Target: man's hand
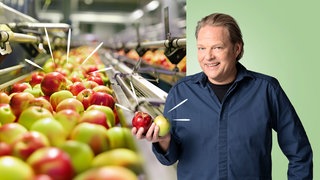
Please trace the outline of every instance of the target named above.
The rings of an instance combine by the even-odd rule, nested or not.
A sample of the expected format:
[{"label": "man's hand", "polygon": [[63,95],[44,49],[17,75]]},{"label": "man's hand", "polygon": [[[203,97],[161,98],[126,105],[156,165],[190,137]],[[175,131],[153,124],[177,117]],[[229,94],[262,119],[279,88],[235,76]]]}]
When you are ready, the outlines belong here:
[{"label": "man's hand", "polygon": [[131,129],[133,135],[136,136],[137,139],[145,139],[150,142],[155,143],[157,143],[158,142],[161,148],[165,151],[167,151],[168,148],[170,143],[171,138],[171,134],[169,133],[166,135],[162,137],[159,136],[159,132],[160,128],[154,123],[152,123],[152,124],[146,134],[147,135],[143,135],[144,129],[142,127],[138,129],[134,127],[133,126],[132,131]]}]

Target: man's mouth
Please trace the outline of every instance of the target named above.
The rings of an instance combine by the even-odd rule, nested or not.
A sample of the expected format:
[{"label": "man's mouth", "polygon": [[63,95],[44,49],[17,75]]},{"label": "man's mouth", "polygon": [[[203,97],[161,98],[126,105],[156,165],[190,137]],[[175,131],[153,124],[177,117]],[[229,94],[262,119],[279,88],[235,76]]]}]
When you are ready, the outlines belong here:
[{"label": "man's mouth", "polygon": [[206,63],[205,65],[209,67],[215,67],[219,65],[221,63],[217,62],[215,63]]}]

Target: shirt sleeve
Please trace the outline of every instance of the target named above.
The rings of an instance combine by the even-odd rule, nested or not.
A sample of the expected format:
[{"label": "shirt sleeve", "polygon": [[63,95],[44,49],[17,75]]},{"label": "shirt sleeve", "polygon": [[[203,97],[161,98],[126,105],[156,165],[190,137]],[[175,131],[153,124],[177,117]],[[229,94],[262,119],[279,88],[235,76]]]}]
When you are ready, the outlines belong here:
[{"label": "shirt sleeve", "polygon": [[177,137],[176,138],[174,134],[175,124],[172,120],[174,117],[174,112],[168,113],[169,109],[175,106],[176,105],[175,94],[175,89],[173,86],[169,92],[166,101],[163,114],[167,118],[168,118],[171,124],[171,131],[170,129],[171,138],[169,146],[169,148],[166,153],[163,151],[159,145],[159,143],[153,143],[152,146],[153,153],[154,153],[156,157],[159,161],[161,163],[164,165],[171,165],[175,163],[178,159],[179,153],[179,141]]},{"label": "shirt sleeve", "polygon": [[311,146],[304,128],[293,106],[286,95],[282,88],[278,85],[275,90],[273,94],[273,106],[275,109],[275,117],[274,128],[277,133],[278,142],[280,147],[282,151],[289,160],[288,169],[288,179],[313,179],[313,155]]}]

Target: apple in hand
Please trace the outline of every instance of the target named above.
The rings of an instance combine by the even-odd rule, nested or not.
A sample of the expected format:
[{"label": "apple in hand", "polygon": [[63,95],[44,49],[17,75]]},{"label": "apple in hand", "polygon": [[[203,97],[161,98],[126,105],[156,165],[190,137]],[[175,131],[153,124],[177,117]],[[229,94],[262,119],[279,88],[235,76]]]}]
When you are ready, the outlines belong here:
[{"label": "apple in hand", "polygon": [[143,134],[147,134],[146,133],[151,125],[152,123],[152,118],[148,113],[140,111],[136,111],[132,120],[132,126],[137,128],[137,130],[141,128],[141,126],[144,130]]},{"label": "apple in hand", "polygon": [[82,172],[90,168],[91,167],[91,163],[94,157],[94,154],[92,150],[89,145],[83,142],[73,140],[69,140],[67,141],[59,147],[59,148],[65,152],[69,155],[71,159],[72,165],[76,173],[77,174]]},{"label": "apple in hand", "polygon": [[15,121],[16,120],[16,116],[13,113],[9,104],[0,104],[0,123],[3,124],[11,123]]},{"label": "apple in hand", "polygon": [[48,117],[46,118],[40,119],[33,123],[31,127],[30,126],[30,131],[35,131],[39,132],[43,134],[48,138],[50,145],[54,146],[58,146],[62,144],[66,141],[67,137],[67,133],[62,125],[56,120],[52,117]]},{"label": "apple in hand", "polygon": [[9,104],[10,100],[10,96],[6,93],[4,92],[0,92],[0,104]]},{"label": "apple in hand", "polygon": [[33,131],[28,131],[24,133],[16,139],[12,146],[13,148],[13,155],[22,159],[25,160],[35,151],[40,148],[44,147],[48,147],[50,145],[49,142],[48,138],[43,134],[39,132]]},{"label": "apple in hand", "polygon": [[73,94],[68,90],[59,90],[61,91],[54,92],[50,97],[50,103],[52,106],[54,111],[55,110],[56,110],[57,105],[63,100],[69,98],[73,98]]},{"label": "apple in hand", "polygon": [[111,95],[107,93],[99,92],[95,92],[89,97],[90,105],[96,104],[94,105],[101,105],[111,107],[109,108],[114,109],[115,101],[112,95]]},{"label": "apple in hand", "polygon": [[68,154],[62,150],[58,148],[54,147],[44,147],[37,150],[29,156],[29,157],[26,162],[32,167],[37,175],[43,174],[47,174],[48,175],[53,179],[65,180],[69,180],[73,178],[74,176],[74,169],[73,169],[71,160]]},{"label": "apple in hand", "polygon": [[158,116],[153,119],[155,120],[153,120],[156,125],[159,126],[160,130],[159,131],[159,136],[163,136],[167,135],[170,131],[171,125],[168,119],[162,115],[158,115]]},{"label": "apple in hand", "polygon": [[41,83],[41,89],[44,94],[48,96],[49,96],[55,92],[62,90],[67,88],[67,80],[65,76],[58,72],[50,72],[45,75]]},{"label": "apple in hand", "polygon": [[48,110],[42,107],[38,106],[31,106],[24,110],[23,110],[17,122],[22,125],[29,130],[32,125],[37,121],[44,118],[49,117],[53,117],[52,113]]},{"label": "apple in hand", "polygon": [[63,100],[57,105],[56,110],[56,112],[58,112],[64,109],[72,109],[74,110],[80,114],[82,114],[84,111],[84,107],[82,103],[78,99],[74,98],[67,98]]},{"label": "apple in hand", "polygon": [[107,129],[101,125],[94,124],[85,122],[83,122],[75,126],[71,133],[70,138],[72,140],[74,140],[82,142],[88,144],[94,153],[96,155],[102,152],[107,150],[109,146],[108,141],[107,133]]},{"label": "apple in hand", "polygon": [[30,102],[35,98],[33,95],[27,92],[21,92],[19,93],[15,93],[11,98],[9,103],[12,111],[15,115],[18,118],[23,110],[29,107]]},{"label": "apple in hand", "polygon": [[27,130],[24,126],[23,126],[17,123],[7,123],[9,124],[5,124],[0,127],[0,142],[4,142],[9,144],[10,145],[14,142],[16,138],[17,138],[22,134],[28,131]]},{"label": "apple in hand", "polygon": [[107,118],[107,122],[108,128],[110,128],[114,126],[115,124],[115,115],[113,111],[110,107],[101,105],[95,105],[95,104],[90,106],[86,109],[89,110],[97,110],[101,111],[105,113]]},{"label": "apple in hand", "polygon": [[35,175],[33,170],[27,163],[16,157],[12,156],[2,156],[4,157],[0,157],[0,179],[3,180],[33,180]]}]

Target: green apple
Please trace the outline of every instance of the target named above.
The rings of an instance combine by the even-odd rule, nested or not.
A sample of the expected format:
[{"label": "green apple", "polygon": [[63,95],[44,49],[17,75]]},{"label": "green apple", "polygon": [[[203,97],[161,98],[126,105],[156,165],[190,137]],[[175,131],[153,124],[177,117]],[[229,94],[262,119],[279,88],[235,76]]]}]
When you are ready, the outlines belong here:
[{"label": "green apple", "polygon": [[40,84],[36,84],[35,86],[31,87],[31,86],[24,90],[23,92],[28,92],[33,95],[35,96],[33,97],[40,97],[44,95],[41,89],[41,88]]},{"label": "green apple", "polygon": [[110,149],[123,148],[127,148],[136,151],[137,149],[135,142],[130,130],[128,128],[116,126],[107,130],[107,137],[108,135]]},{"label": "green apple", "polygon": [[35,176],[35,174],[32,168],[26,163],[20,159],[16,157],[10,156],[2,156],[4,157],[0,157],[0,179],[5,180],[33,180]]},{"label": "green apple", "polygon": [[136,174],[127,168],[126,168],[119,166],[104,166],[102,167],[90,169],[84,172],[77,175],[74,179],[75,180],[91,180],[95,179],[116,180],[138,180],[138,178]]},{"label": "green apple", "polygon": [[72,165],[74,169],[77,174],[82,172],[90,168],[91,167],[91,163],[94,157],[94,154],[92,150],[89,145],[83,142],[72,140],[68,140],[59,147],[61,149],[69,155],[71,159]]},{"label": "green apple", "polygon": [[115,124],[115,115],[113,111],[110,107],[101,105],[92,105],[88,107],[87,110],[93,110],[93,109],[102,111],[106,114],[107,118],[107,123],[109,127],[110,128],[114,126]]},{"label": "green apple", "polygon": [[69,98],[73,98],[73,94],[68,90],[59,90],[61,91],[54,92],[50,97],[50,102],[54,110],[56,110],[57,105],[63,100]]},{"label": "green apple", "polygon": [[133,151],[126,148],[116,148],[118,149],[114,149],[104,152],[103,152],[94,157],[92,164],[93,167],[112,166],[120,166],[125,167],[131,170],[137,174],[141,174],[143,171],[143,159],[138,153]]},{"label": "green apple", "polygon": [[0,128],[0,142],[4,142],[10,144],[10,145],[22,134],[28,131],[27,130],[24,126],[20,125],[22,124],[14,123],[9,123],[2,125]]},{"label": "green apple", "polygon": [[86,122],[82,122],[75,126],[70,135],[70,139],[78,141],[83,142],[89,145],[94,153],[96,155],[104,151],[108,150],[109,146],[107,133],[107,129],[101,125],[94,124]]},{"label": "green apple", "polygon": [[62,144],[66,141],[67,137],[67,133],[61,124],[56,120],[52,117],[48,117],[46,118],[40,119],[33,123],[31,127],[30,128],[31,131],[36,131],[42,133],[48,138],[50,145],[54,146],[58,146]]},{"label": "green apple", "polygon": [[9,104],[0,104],[0,123],[3,124],[11,123],[15,121],[16,117],[13,113]]},{"label": "green apple", "polygon": [[29,130],[33,123],[41,119],[48,117],[53,117],[52,113],[47,109],[39,106],[31,106],[22,111],[22,112],[17,122],[25,127]]},{"label": "green apple", "polygon": [[159,131],[159,136],[163,136],[167,135],[170,131],[171,125],[167,118],[162,115],[159,115],[155,117],[154,120],[153,120],[156,125],[159,126],[160,130]]}]

